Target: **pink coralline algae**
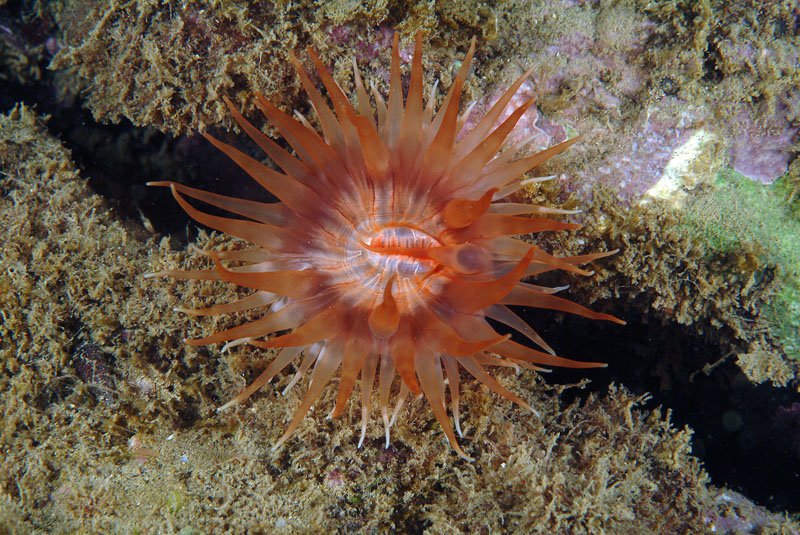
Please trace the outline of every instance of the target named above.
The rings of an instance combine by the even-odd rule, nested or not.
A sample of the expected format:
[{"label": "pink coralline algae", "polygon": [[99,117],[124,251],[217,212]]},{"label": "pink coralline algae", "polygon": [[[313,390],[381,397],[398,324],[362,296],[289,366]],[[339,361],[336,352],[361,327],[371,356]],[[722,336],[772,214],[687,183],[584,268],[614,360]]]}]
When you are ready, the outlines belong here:
[{"label": "pink coralline algae", "polygon": [[341,487],[344,483],[344,481],[341,472],[336,468],[332,468],[328,473],[326,477],[325,482],[326,486],[330,488]]},{"label": "pink coralline algae", "polygon": [[781,104],[775,114],[762,114],[753,109],[741,109],[737,115],[735,123],[728,126],[733,135],[730,151],[730,164],[738,173],[768,185],[786,172],[792,155],[791,147],[798,134],[798,129],[791,126],[782,116],[786,108]]},{"label": "pink coralline algae", "polygon": [[[688,142],[700,129],[705,121],[705,116],[696,110],[679,112],[682,106],[678,99],[669,98],[650,106],[621,132],[614,135],[614,149],[603,156],[594,165],[584,183],[584,188],[588,188],[593,184],[601,184],[618,191],[623,201],[633,202],[639,199],[656,184],[663,175],[678,148]],[[607,135],[610,133],[595,130],[596,135]]]},{"label": "pink coralline algae", "polygon": [[[356,27],[350,24],[341,24],[329,28],[327,32],[332,44],[342,47],[353,47],[357,61],[361,63],[370,61],[376,58],[381,51],[391,48],[395,31],[385,26],[377,27],[365,36],[360,35]],[[408,64],[411,60],[411,49],[400,47],[399,54],[402,60]]]},{"label": "pink coralline algae", "polygon": [[[706,146],[709,151],[721,148],[719,164],[726,164],[747,177],[768,185],[786,172],[792,153],[792,143],[797,140],[798,129],[790,123],[785,104],[779,104],[771,115],[753,107],[717,99],[712,86],[707,101],[689,101],[674,94],[660,94],[650,91],[659,84],[648,67],[639,59],[656,26],[648,20],[630,18],[624,37],[615,32],[616,24],[598,22],[593,32],[585,28],[569,33],[552,43],[537,43],[537,56],[530,61],[545,67],[535,70],[529,81],[522,85],[507,109],[507,114],[527,99],[534,98],[538,103],[523,116],[512,135],[516,142],[531,137],[531,151],[557,143],[565,138],[567,129],[583,134],[586,141],[575,146],[571,155],[591,163],[574,171],[568,182],[589,199],[596,185],[601,184],[617,192],[621,203],[630,204],[638,201],[666,176],[680,158],[694,158],[689,148],[698,138],[715,140]],[[477,121],[500,95],[491,93],[484,103],[477,103],[467,125]],[[695,177],[695,181],[713,178],[714,167],[707,167],[708,177]],[[786,102],[797,96],[786,94],[780,102]]]},{"label": "pink coralline algae", "polygon": [[[661,177],[675,150],[689,140],[697,130],[706,126],[708,114],[688,106],[678,98],[666,96],[645,106],[637,116],[623,118],[620,110],[625,100],[632,100],[644,89],[649,74],[633,58],[643,50],[643,44],[652,33],[653,25],[645,21],[639,24],[638,30],[623,43],[625,47],[607,45],[600,37],[594,38],[579,32],[564,37],[555,44],[543,45],[537,62],[544,65],[556,65],[556,69],[535,71],[529,81],[522,85],[507,109],[507,115],[516,106],[533,97],[539,102],[561,97],[565,91],[569,92],[557,109],[546,115],[533,106],[519,122],[512,136],[517,141],[532,137],[531,151],[555,144],[566,138],[566,127],[584,135],[586,141],[575,146],[574,153],[589,152],[590,167],[575,170],[569,181],[589,198],[595,185],[602,184],[618,192],[622,202],[632,202],[642,197]],[[467,123],[476,122],[500,95],[492,95],[486,105],[478,105]],[[600,111],[604,117],[603,122],[593,118]]]},{"label": "pink coralline algae", "polygon": [[[765,509],[753,503],[744,496],[736,492],[728,490],[722,490],[716,497],[713,503],[702,512],[702,518],[710,533],[761,533],[767,531],[782,522],[780,516]],[[781,533],[797,535],[797,531],[788,526],[782,526]]]},{"label": "pink coralline algae", "polygon": [[[529,108],[520,118],[507,140],[510,146],[527,141],[529,149],[534,152],[566,140],[568,136],[564,127],[549,120],[541,114],[535,105]],[[520,106],[532,99],[535,100],[536,91],[531,81],[524,81],[498,119],[496,124],[501,124]],[[497,93],[484,102],[476,103],[470,111],[461,134],[469,132],[480,120],[491,107],[499,100],[501,93]]]}]

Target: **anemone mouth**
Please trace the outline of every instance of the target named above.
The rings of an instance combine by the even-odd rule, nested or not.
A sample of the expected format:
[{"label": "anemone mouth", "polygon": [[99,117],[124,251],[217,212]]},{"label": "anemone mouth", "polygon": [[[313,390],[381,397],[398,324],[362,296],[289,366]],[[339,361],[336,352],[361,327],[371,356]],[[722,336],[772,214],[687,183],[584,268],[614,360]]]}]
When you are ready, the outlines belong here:
[{"label": "anemone mouth", "polygon": [[428,258],[421,258],[405,251],[411,251],[417,249],[427,249],[438,247],[442,245],[436,238],[411,226],[400,224],[382,227],[363,240],[366,259],[375,270],[384,273],[396,274],[399,280],[403,280],[428,273],[437,267],[437,262]]},{"label": "anemone mouth", "polygon": [[[604,252],[559,259],[513,236],[531,233],[575,229],[578,225],[530,216],[568,212],[508,202],[504,199],[528,182],[518,177],[577,142],[577,137],[535,154],[518,157],[523,146],[504,147],[505,139],[532,103],[524,103],[497,125],[502,113],[530,71],[518,78],[469,132],[459,111],[460,94],[476,47],[474,39],[440,109],[434,110],[435,90],[423,107],[422,34],[417,34],[407,95],[403,95],[398,35],[394,36],[388,102],[373,88],[371,102],[354,61],[357,106],[353,106],[312,49],[308,52],[334,107],[329,106],[295,56],[291,57],[322,128],[318,133],[304,117],[291,118],[258,93],[255,103],[291,147],[291,152],[282,148],[244,118],[228,99],[224,99],[238,124],[283,171],[277,171],[207,134],[203,135],[280,201],[266,204],[211,193],[170,182],[151,184],[170,187],[178,204],[199,223],[257,244],[253,249],[207,253],[215,268],[201,271],[165,271],[153,274],[188,279],[223,280],[255,291],[246,298],[201,310],[180,309],[194,315],[224,314],[269,307],[269,313],[242,325],[187,342],[194,345],[225,343],[225,348],[245,343],[279,351],[261,375],[220,410],[242,402],[292,363],[298,368],[290,387],[310,375],[307,391],[276,448],[285,442],[332,378],[339,373],[339,389],[332,417],[342,413],[358,380],[361,385],[361,445],[365,437],[373,387],[377,390],[387,443],[392,423],[409,393],[424,395],[455,452],[469,460],[456,439],[454,427],[460,436],[459,385],[461,368],[496,393],[529,410],[534,410],[490,375],[487,367],[510,366],[541,370],[540,366],[597,367],[603,363],[573,361],[557,356],[539,335],[508,307],[517,305],[550,309],[624,324],[613,316],[595,312],[555,295],[559,290],[520,282],[525,277],[557,269],[590,276],[579,265],[614,253]],[[487,317],[516,330],[543,350],[532,349],[495,332]],[[188,198],[223,209],[244,219],[214,216],[195,208]],[[392,397],[396,406],[390,418],[389,408]],[[446,409],[448,396],[453,425]]]}]

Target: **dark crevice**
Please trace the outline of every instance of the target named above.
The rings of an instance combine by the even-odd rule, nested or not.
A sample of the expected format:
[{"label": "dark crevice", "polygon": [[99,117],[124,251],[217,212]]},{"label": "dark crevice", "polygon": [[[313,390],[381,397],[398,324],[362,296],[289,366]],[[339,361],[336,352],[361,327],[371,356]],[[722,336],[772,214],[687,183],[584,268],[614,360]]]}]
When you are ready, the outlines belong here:
[{"label": "dark crevice", "polygon": [[[539,331],[560,356],[585,361],[602,361],[608,363],[608,368],[581,370],[555,369],[544,377],[550,383],[569,383],[588,377],[592,383],[584,390],[567,390],[565,400],[593,392],[604,394],[611,383],[624,386],[635,394],[652,393],[652,398],[645,406],[650,409],[661,406],[672,411],[672,422],[677,429],[687,425],[693,429],[692,452],[702,461],[714,484],[731,488],[774,510],[800,511],[800,394],[789,388],[777,388],[768,384],[754,385],[740,371],[730,350],[719,345],[713,332],[700,336],[688,325],[630,322],[625,327],[566,315],[560,323],[546,323],[545,311],[534,311],[526,320],[536,320],[544,326]],[[718,364],[706,374],[704,366]],[[631,312],[628,319],[638,317],[639,313]],[[616,311],[622,318],[627,316],[624,312]]]},{"label": "dark crevice", "polygon": [[713,44],[709,44],[709,49],[703,54],[703,75],[702,79],[707,82],[714,83],[720,83],[724,77],[722,70],[718,67],[718,63],[720,60],[720,55],[716,48]]}]

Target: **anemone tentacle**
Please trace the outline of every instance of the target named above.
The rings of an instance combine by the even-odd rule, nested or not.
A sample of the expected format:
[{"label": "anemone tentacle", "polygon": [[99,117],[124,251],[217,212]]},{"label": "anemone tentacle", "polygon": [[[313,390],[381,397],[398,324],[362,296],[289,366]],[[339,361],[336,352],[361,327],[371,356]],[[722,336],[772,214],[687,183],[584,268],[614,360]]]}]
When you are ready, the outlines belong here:
[{"label": "anemone tentacle", "polygon": [[[203,252],[215,263],[212,271],[164,271],[153,275],[227,281],[256,291],[247,298],[205,309],[176,309],[191,315],[223,314],[270,307],[268,314],[240,326],[187,342],[196,346],[219,343],[281,349],[266,370],[248,387],[219,410],[241,403],[299,357],[300,361],[292,386],[311,370],[308,389],[276,448],[287,440],[333,376],[340,370],[339,391],[329,417],[341,415],[359,379],[361,386],[361,445],[364,441],[372,393],[376,383],[387,443],[391,426],[408,393],[424,394],[453,449],[469,460],[455,437],[461,434],[459,407],[460,367],[496,393],[529,410],[534,409],[488,374],[487,366],[511,366],[542,370],[540,365],[585,368],[605,366],[596,362],[579,362],[556,356],[552,348],[506,305],[538,307],[624,324],[613,316],[595,312],[553,294],[564,288],[547,288],[521,282],[525,277],[557,269],[584,275],[592,274],[576,266],[614,253],[610,251],[559,259],[514,236],[538,232],[579,229],[579,225],[540,217],[577,212],[509,202],[503,199],[528,182],[519,180],[523,174],[579,141],[578,136],[535,154],[518,156],[525,146],[506,147],[508,135],[533,102],[523,103],[498,125],[498,119],[531,71],[519,77],[471,130],[461,133],[466,117],[459,113],[459,102],[475,49],[474,38],[442,105],[435,111],[436,85],[424,102],[422,35],[416,35],[407,95],[403,96],[398,34],[393,40],[388,101],[373,88],[371,101],[354,60],[354,76],[357,104],[353,105],[313,50],[308,52],[332,105],[328,103],[294,54],[291,59],[318,119],[322,132],[317,132],[304,117],[292,118],[259,93],[255,97],[256,105],[293,150],[287,151],[248,121],[226,96],[224,101],[242,130],[278,165],[278,171],[205,133],[205,137],[280,201],[267,204],[206,192],[168,181],[151,184],[170,187],[177,202],[195,221],[254,243],[259,247],[238,252]],[[489,317],[520,333],[544,351],[532,349],[496,332],[485,319]],[[197,200],[245,219],[212,215],[192,206]],[[394,411],[388,411],[392,393],[396,390]],[[447,413],[448,392],[455,430]]]}]

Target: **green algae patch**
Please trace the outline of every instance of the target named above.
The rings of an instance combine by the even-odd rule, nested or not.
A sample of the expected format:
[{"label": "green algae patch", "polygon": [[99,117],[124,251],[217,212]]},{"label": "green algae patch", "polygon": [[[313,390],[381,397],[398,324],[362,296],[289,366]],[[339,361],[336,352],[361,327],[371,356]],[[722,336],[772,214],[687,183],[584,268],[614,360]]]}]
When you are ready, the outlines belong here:
[{"label": "green algae patch", "polygon": [[776,279],[773,292],[765,302],[761,314],[788,358],[800,359],[800,222],[786,201],[786,178],[766,186],[749,179],[730,169],[725,169],[719,172],[710,186],[689,196],[679,224],[691,238],[706,244],[708,256],[733,258],[742,270],[757,271],[773,266]]}]

